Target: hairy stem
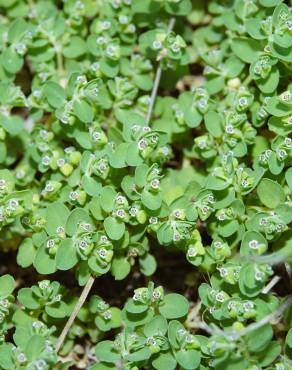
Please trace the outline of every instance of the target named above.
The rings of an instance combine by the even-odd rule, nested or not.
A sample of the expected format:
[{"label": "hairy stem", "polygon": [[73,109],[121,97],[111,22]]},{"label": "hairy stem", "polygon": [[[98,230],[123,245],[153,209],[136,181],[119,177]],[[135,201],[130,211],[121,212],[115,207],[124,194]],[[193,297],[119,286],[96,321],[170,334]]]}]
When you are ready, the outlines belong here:
[{"label": "hairy stem", "polygon": [[[155,77],[154,84],[152,90],[149,104],[146,117],[146,124],[149,125],[156,97],[162,73],[161,62],[160,62],[157,69]],[[173,28],[175,23],[175,18],[171,18],[169,23],[167,32],[168,32],[172,31]]]},{"label": "hairy stem", "polygon": [[91,289],[95,279],[94,277],[90,276],[86,284],[83,289],[78,301],[75,306],[65,326],[62,331],[62,332],[57,341],[55,349],[56,353],[59,351],[67,335],[70,328],[74,322],[74,321],[85,301]]}]

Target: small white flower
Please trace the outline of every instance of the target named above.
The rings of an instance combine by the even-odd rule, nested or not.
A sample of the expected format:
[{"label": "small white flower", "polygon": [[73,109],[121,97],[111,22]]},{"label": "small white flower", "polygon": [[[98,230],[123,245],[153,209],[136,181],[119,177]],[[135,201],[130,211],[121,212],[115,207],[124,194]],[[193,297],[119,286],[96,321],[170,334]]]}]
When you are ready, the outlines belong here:
[{"label": "small white flower", "polygon": [[148,144],[147,140],[143,138],[144,139],[141,139],[138,143],[138,147],[140,151],[141,149],[141,151],[145,149],[148,145]]},{"label": "small white flower", "polygon": [[230,124],[228,124],[225,129],[226,132],[230,134],[232,134],[234,131],[234,129],[232,125]]},{"label": "small white flower", "polygon": [[220,241],[215,241],[214,243],[214,247],[218,249],[222,248],[223,246],[222,242]]},{"label": "small white flower", "polygon": [[72,201],[76,201],[78,199],[79,195],[77,191],[72,191],[69,193],[69,197]]},{"label": "small white flower", "polygon": [[200,99],[198,102],[199,107],[203,109],[204,108],[206,107],[208,103],[207,99],[203,98],[204,99]]},{"label": "small white flower", "polygon": [[105,38],[106,37],[101,36],[97,37],[96,42],[96,43],[100,45],[104,43],[105,43]]},{"label": "small white flower", "polygon": [[113,57],[115,54],[117,48],[114,45],[110,44],[109,44],[106,49],[106,53],[109,57]]},{"label": "small white flower", "polygon": [[251,240],[249,243],[249,247],[252,249],[258,249],[259,245],[258,241],[256,240]]},{"label": "small white flower", "polygon": [[77,82],[81,84],[85,84],[87,81],[86,77],[82,75],[81,75],[77,77]]},{"label": "small white flower", "polygon": [[121,15],[118,17],[119,23],[124,25],[129,23],[129,21],[128,17],[124,15]]},{"label": "small white flower", "polygon": [[106,249],[103,248],[99,250],[98,253],[101,258],[105,258],[107,256],[107,252]]},{"label": "small white flower", "polygon": [[225,299],[224,293],[222,292],[218,292],[215,297],[216,301],[221,302],[223,302]]},{"label": "small white flower", "polygon": [[53,239],[50,239],[48,240],[46,245],[48,249],[52,248],[53,246],[54,248],[55,242]]},{"label": "small white flower", "polygon": [[255,274],[255,280],[258,281],[262,281],[264,277],[264,273],[260,271],[257,271]]},{"label": "small white flower", "polygon": [[40,286],[38,287],[42,290],[45,290],[49,288],[50,282],[51,281],[45,280],[41,281],[40,281],[38,285]]},{"label": "small white flower", "polygon": [[151,187],[154,189],[159,189],[160,185],[160,183],[159,179],[155,179],[151,181]]},{"label": "small white flower", "polygon": [[88,245],[88,243],[84,240],[79,241],[79,245],[78,243],[80,249],[85,250]]},{"label": "small white flower", "polygon": [[154,290],[152,296],[154,300],[159,300],[161,298],[161,294],[158,290]]},{"label": "small white flower", "polygon": [[150,217],[149,219],[149,223],[152,224],[157,224],[158,222],[158,218],[156,217]]},{"label": "small white flower", "polygon": [[60,167],[64,166],[66,162],[64,158],[59,158],[57,161],[57,165]]},{"label": "small white flower", "polygon": [[125,204],[126,200],[126,198],[124,196],[120,195],[118,197],[117,195],[116,202],[119,204]]},{"label": "small white flower", "polygon": [[100,237],[100,241],[104,244],[107,244],[109,242],[107,236],[103,235]]},{"label": "small white flower", "polygon": [[239,105],[243,107],[247,105],[248,103],[247,98],[243,97],[241,97],[238,102],[239,102]]},{"label": "small white flower", "polygon": [[59,234],[60,234],[64,233],[65,229],[64,231],[64,227],[60,226],[59,225],[56,229],[56,233]]},{"label": "small white flower", "polygon": [[112,314],[111,311],[108,310],[104,312],[103,315],[104,319],[106,320],[110,320],[112,318]]},{"label": "small white flower", "polygon": [[162,43],[158,40],[154,40],[152,45],[153,49],[158,50],[162,48]]},{"label": "small white flower", "polygon": [[142,298],[140,293],[135,293],[133,297],[133,300],[136,301],[141,300],[141,298]]},{"label": "small white flower", "polygon": [[0,190],[4,190],[6,187],[6,181],[4,179],[0,179]]},{"label": "small white flower", "polygon": [[146,341],[147,345],[154,346],[156,346],[157,342],[156,341],[153,337],[148,337]]},{"label": "small white flower", "polygon": [[17,358],[18,362],[23,363],[27,361],[27,358],[25,354],[23,353],[21,353],[17,355]]},{"label": "small white flower", "polygon": [[138,208],[136,207],[131,207],[129,211],[130,215],[133,217],[135,217],[136,216],[138,212]]},{"label": "small white flower", "polygon": [[187,252],[187,255],[190,257],[195,257],[197,255],[197,251],[194,249],[196,248],[190,247]]},{"label": "small white flower", "polygon": [[176,42],[174,42],[171,46],[171,50],[175,53],[179,52],[180,50],[180,45]]},{"label": "small white flower", "polygon": [[21,178],[22,180],[25,176],[25,171],[23,170],[19,170],[17,171],[16,172],[16,178],[20,180]]},{"label": "small white flower", "polygon": [[46,365],[47,367],[47,362],[45,360],[41,359],[35,361],[35,365],[37,370],[41,370],[45,369]]},{"label": "small white flower", "polygon": [[249,302],[244,302],[243,305],[245,311],[248,311],[254,308],[254,306],[253,302],[247,301]]},{"label": "small white flower", "polygon": [[124,218],[126,214],[124,210],[122,209],[120,209],[116,211],[117,218],[118,217],[122,219]]},{"label": "small white flower", "polygon": [[51,160],[49,156],[45,156],[41,158],[43,159],[41,160],[43,165],[48,166],[50,162],[50,160]]},{"label": "small white flower", "polygon": [[54,188],[52,184],[48,182],[45,187],[45,192],[51,192],[55,189]]},{"label": "small white flower", "polygon": [[221,278],[222,277],[226,277],[228,274],[228,270],[224,268],[220,268],[219,270]]},{"label": "small white flower", "polygon": [[101,23],[102,27],[104,30],[108,30],[111,26],[111,22],[106,20],[107,21],[104,21]]},{"label": "small white flower", "polygon": [[15,210],[18,206],[19,204],[17,200],[15,199],[10,199],[9,202],[9,207],[10,209]]}]

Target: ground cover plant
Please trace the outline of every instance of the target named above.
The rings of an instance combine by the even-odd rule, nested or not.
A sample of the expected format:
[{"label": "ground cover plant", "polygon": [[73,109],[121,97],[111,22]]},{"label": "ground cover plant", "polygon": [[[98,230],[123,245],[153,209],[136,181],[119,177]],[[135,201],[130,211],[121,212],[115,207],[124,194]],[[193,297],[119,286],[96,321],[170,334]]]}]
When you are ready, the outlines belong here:
[{"label": "ground cover plant", "polygon": [[292,85],[291,81],[292,43],[292,13],[288,3],[280,0],[12,0],[0,0],[0,354],[0,370],[52,370],[73,369],[108,370],[114,369],[201,370],[292,370],[292,242],[291,231]]}]

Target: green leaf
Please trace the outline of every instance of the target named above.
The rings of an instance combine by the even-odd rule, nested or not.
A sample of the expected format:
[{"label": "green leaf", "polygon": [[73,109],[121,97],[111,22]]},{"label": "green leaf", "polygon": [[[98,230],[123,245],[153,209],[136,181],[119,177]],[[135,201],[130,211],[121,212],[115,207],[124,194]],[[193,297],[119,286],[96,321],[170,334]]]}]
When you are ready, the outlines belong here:
[{"label": "green leaf", "polygon": [[115,256],[112,262],[111,271],[116,280],[122,280],[129,274],[131,269],[131,265],[126,257],[120,256]]},{"label": "green leaf", "polygon": [[187,300],[184,296],[174,293],[170,293],[165,296],[163,301],[161,305],[159,307],[159,311],[164,317],[168,319],[172,319],[179,318],[185,316],[188,312],[189,308],[189,304]]},{"label": "green leaf", "polygon": [[143,192],[141,195],[141,200],[142,202],[145,206],[146,207],[151,210],[156,210],[159,208],[160,208],[162,202],[162,198],[160,193],[151,193],[147,191],[143,191]]},{"label": "green leaf", "polygon": [[13,357],[12,344],[10,343],[8,344],[4,343],[0,345],[0,367],[4,369],[5,370],[9,370],[13,369],[14,365]]},{"label": "green leaf", "polygon": [[151,352],[149,348],[145,347],[143,348],[138,350],[133,353],[131,353],[125,356],[128,361],[133,362],[138,362],[146,360],[150,358],[152,353]]},{"label": "green leaf", "polygon": [[201,359],[200,353],[197,351],[192,349],[190,350],[181,349],[180,351],[176,352],[175,353],[175,357],[177,361],[184,369],[189,370],[196,369],[199,367]]},{"label": "green leaf", "polygon": [[36,249],[33,243],[31,238],[27,238],[23,240],[23,241],[20,245],[18,250],[17,257],[17,261],[18,265],[24,268],[29,267],[33,262],[35,258],[36,254]]},{"label": "green leaf", "polygon": [[157,266],[156,260],[155,259],[151,254],[147,253],[145,255],[139,258],[139,263],[141,272],[146,276],[150,276],[153,275],[156,270]]},{"label": "green leaf", "polygon": [[288,332],[286,337],[286,341],[285,342],[288,347],[292,348],[292,327]]},{"label": "green leaf", "polygon": [[33,264],[39,274],[50,274],[55,272],[56,270],[56,263],[55,256],[49,254],[46,246],[45,242],[37,251]]},{"label": "green leaf", "polygon": [[77,264],[78,260],[78,256],[76,248],[72,239],[65,239],[63,240],[62,240],[59,246],[56,256],[56,265],[59,270],[64,270],[62,271],[68,270],[75,266]]},{"label": "green leaf", "polygon": [[86,175],[85,174],[82,178],[82,185],[85,192],[91,196],[97,196],[100,194],[102,187],[101,183],[99,182],[95,179]]},{"label": "green leaf", "polygon": [[22,18],[18,18],[16,19],[10,23],[9,27],[8,36],[8,42],[12,44],[17,42],[20,41],[24,33],[27,31],[28,25],[24,19]]},{"label": "green leaf", "polygon": [[236,56],[242,60],[247,63],[251,63],[255,62],[258,58],[259,54],[262,49],[260,44],[259,41],[249,38],[242,38],[236,37],[232,39],[231,48],[233,52]]},{"label": "green leaf", "polygon": [[259,361],[259,365],[262,367],[265,367],[269,365],[274,361],[275,361],[277,357],[281,354],[281,344],[277,341],[273,341],[269,343],[269,345],[261,352],[257,353],[257,360]]},{"label": "green leaf", "polygon": [[106,232],[110,239],[117,240],[121,239],[125,232],[125,226],[124,222],[120,221],[113,217],[109,216],[104,221],[104,227]]},{"label": "green leaf", "polygon": [[277,207],[277,206],[285,201],[285,194],[283,188],[276,182],[272,180],[267,178],[263,178],[259,184],[257,188],[257,193],[260,200],[265,206],[273,209]]},{"label": "green leaf", "polygon": [[177,362],[173,356],[169,353],[159,353],[159,355],[152,361],[152,365],[155,369],[160,370],[166,370],[164,369],[171,370],[175,370],[177,363]]},{"label": "green leaf", "polygon": [[156,335],[158,335],[162,336],[166,334],[168,326],[167,320],[162,316],[160,315],[156,315],[151,321],[144,326],[144,334],[148,337]]},{"label": "green leaf", "polygon": [[73,109],[74,113],[80,120],[81,121],[85,123],[89,123],[93,121],[94,115],[94,111],[91,105],[87,101],[83,100],[75,100],[73,104]]},{"label": "green leaf", "polygon": [[247,344],[248,350],[255,353],[263,351],[267,346],[270,342],[273,336],[273,330],[271,324],[267,324],[255,330],[251,333],[247,335]]},{"label": "green leaf", "polygon": [[285,178],[288,185],[291,191],[292,189],[292,168],[290,168],[286,171],[285,176]]},{"label": "green leaf", "polygon": [[78,36],[75,36],[71,37],[68,45],[63,48],[63,54],[66,58],[70,58],[74,59],[79,57],[86,53],[87,49],[85,41],[80,37]]},{"label": "green leaf", "polygon": [[126,304],[125,306],[125,310],[130,313],[137,314],[143,313],[143,312],[147,311],[148,307],[147,305],[139,301],[134,301],[133,299],[129,299]]},{"label": "green leaf", "polygon": [[266,94],[270,94],[274,92],[276,89],[278,85],[279,81],[279,71],[277,67],[275,66],[273,66],[271,71],[266,79],[260,79],[256,80],[256,82],[259,88],[262,92]]},{"label": "green leaf", "polygon": [[218,113],[213,111],[209,111],[205,116],[204,118],[205,122],[205,125],[207,129],[213,137],[218,138],[223,134],[222,125],[222,121],[221,117]]},{"label": "green leaf", "polygon": [[65,102],[66,96],[65,90],[58,84],[52,81],[49,81],[45,83],[43,91],[45,96],[47,99],[49,104],[54,108],[59,108],[63,106]]},{"label": "green leaf", "polygon": [[38,359],[42,351],[43,352],[45,348],[46,339],[43,336],[39,335],[33,335],[29,340],[27,343],[25,351],[26,354],[28,359],[31,361]]},{"label": "green leaf", "polygon": [[3,299],[9,296],[13,291],[16,285],[14,278],[10,275],[6,274],[7,275],[2,275],[0,278],[0,295],[1,299]]},{"label": "green leaf", "polygon": [[2,54],[2,59],[1,57],[2,64],[6,71],[13,74],[17,73],[22,67],[23,65],[23,58],[18,54],[10,47],[11,48],[6,48]]},{"label": "green leaf", "polygon": [[100,203],[103,210],[107,212],[111,212],[113,210],[115,202],[115,199],[117,194],[113,187],[109,186],[105,186],[101,191],[100,196]]},{"label": "green leaf", "polygon": [[68,316],[69,311],[68,308],[67,304],[64,302],[60,301],[49,305],[46,305],[45,310],[48,315],[53,318],[59,319]]},{"label": "green leaf", "polygon": [[254,254],[262,254],[267,251],[268,245],[268,244],[266,240],[263,235],[258,232],[254,231],[246,231],[242,239],[240,250],[240,253],[242,256],[246,256]]},{"label": "green leaf", "polygon": [[40,308],[40,304],[38,301],[38,297],[33,293],[32,289],[28,288],[23,288],[19,290],[17,297],[20,303],[24,305],[27,308],[33,310]]},{"label": "green leaf", "polygon": [[187,15],[191,12],[192,8],[192,4],[190,0],[182,0],[178,2],[166,2],[165,7],[166,12],[170,14],[173,14],[177,16]]},{"label": "green leaf", "polygon": [[46,211],[46,222],[45,229],[48,234],[48,235],[52,236],[57,234],[57,230],[60,226],[61,227],[65,228],[66,223],[69,216],[70,212],[66,206],[62,203],[57,201],[52,203],[47,206]]},{"label": "green leaf", "polygon": [[66,232],[69,236],[73,236],[77,231],[80,224],[81,223],[87,223],[91,225],[92,225],[91,219],[88,213],[82,208],[75,208],[70,214],[67,220],[66,225]]},{"label": "green leaf", "polygon": [[96,347],[95,353],[96,353],[97,358],[101,361],[109,363],[114,363],[119,360],[120,356],[114,349],[112,341],[107,340],[105,341],[99,342]]},{"label": "green leaf", "polygon": [[13,136],[20,134],[20,133],[24,128],[24,123],[22,117],[14,115],[7,116],[0,114],[0,123],[6,132]]}]

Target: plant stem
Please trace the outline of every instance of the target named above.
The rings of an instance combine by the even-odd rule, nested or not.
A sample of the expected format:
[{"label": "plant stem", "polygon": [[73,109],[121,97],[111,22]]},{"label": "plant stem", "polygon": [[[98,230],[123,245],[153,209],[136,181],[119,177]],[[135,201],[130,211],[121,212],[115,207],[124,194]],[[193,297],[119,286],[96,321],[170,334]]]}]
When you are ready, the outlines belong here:
[{"label": "plant stem", "polygon": [[271,281],[263,288],[261,293],[266,294],[282,279],[279,276],[275,275]]},{"label": "plant stem", "polygon": [[242,337],[258,329],[267,324],[274,319],[278,318],[282,315],[284,311],[292,305],[292,295],[289,295],[288,297],[276,310],[259,321],[251,324],[239,331],[226,331],[226,332],[214,325],[210,326],[204,322],[195,319],[187,321],[187,326],[192,329],[197,329],[195,328],[201,329],[205,331],[211,335],[220,335],[224,336],[227,340],[236,341]]},{"label": "plant stem", "polygon": [[238,338],[252,332],[253,331],[269,323],[270,321],[279,317],[283,314],[284,311],[292,305],[292,295],[289,295],[288,297],[276,310],[259,321],[251,324],[237,333],[234,334],[238,336]]},{"label": "plant stem", "polygon": [[70,328],[74,322],[74,321],[85,301],[91,289],[95,279],[93,276],[90,276],[86,284],[83,289],[78,301],[75,306],[65,326],[63,329],[61,334],[58,339],[56,343],[55,352],[58,353],[67,335]]},{"label": "plant stem", "polygon": [[[152,112],[156,97],[162,73],[161,63],[160,61],[156,72],[154,83],[152,90],[149,104],[146,117],[146,123],[148,126],[151,118]],[[175,22],[175,18],[171,18],[169,23],[167,32],[173,31],[171,30],[173,29]]]}]

